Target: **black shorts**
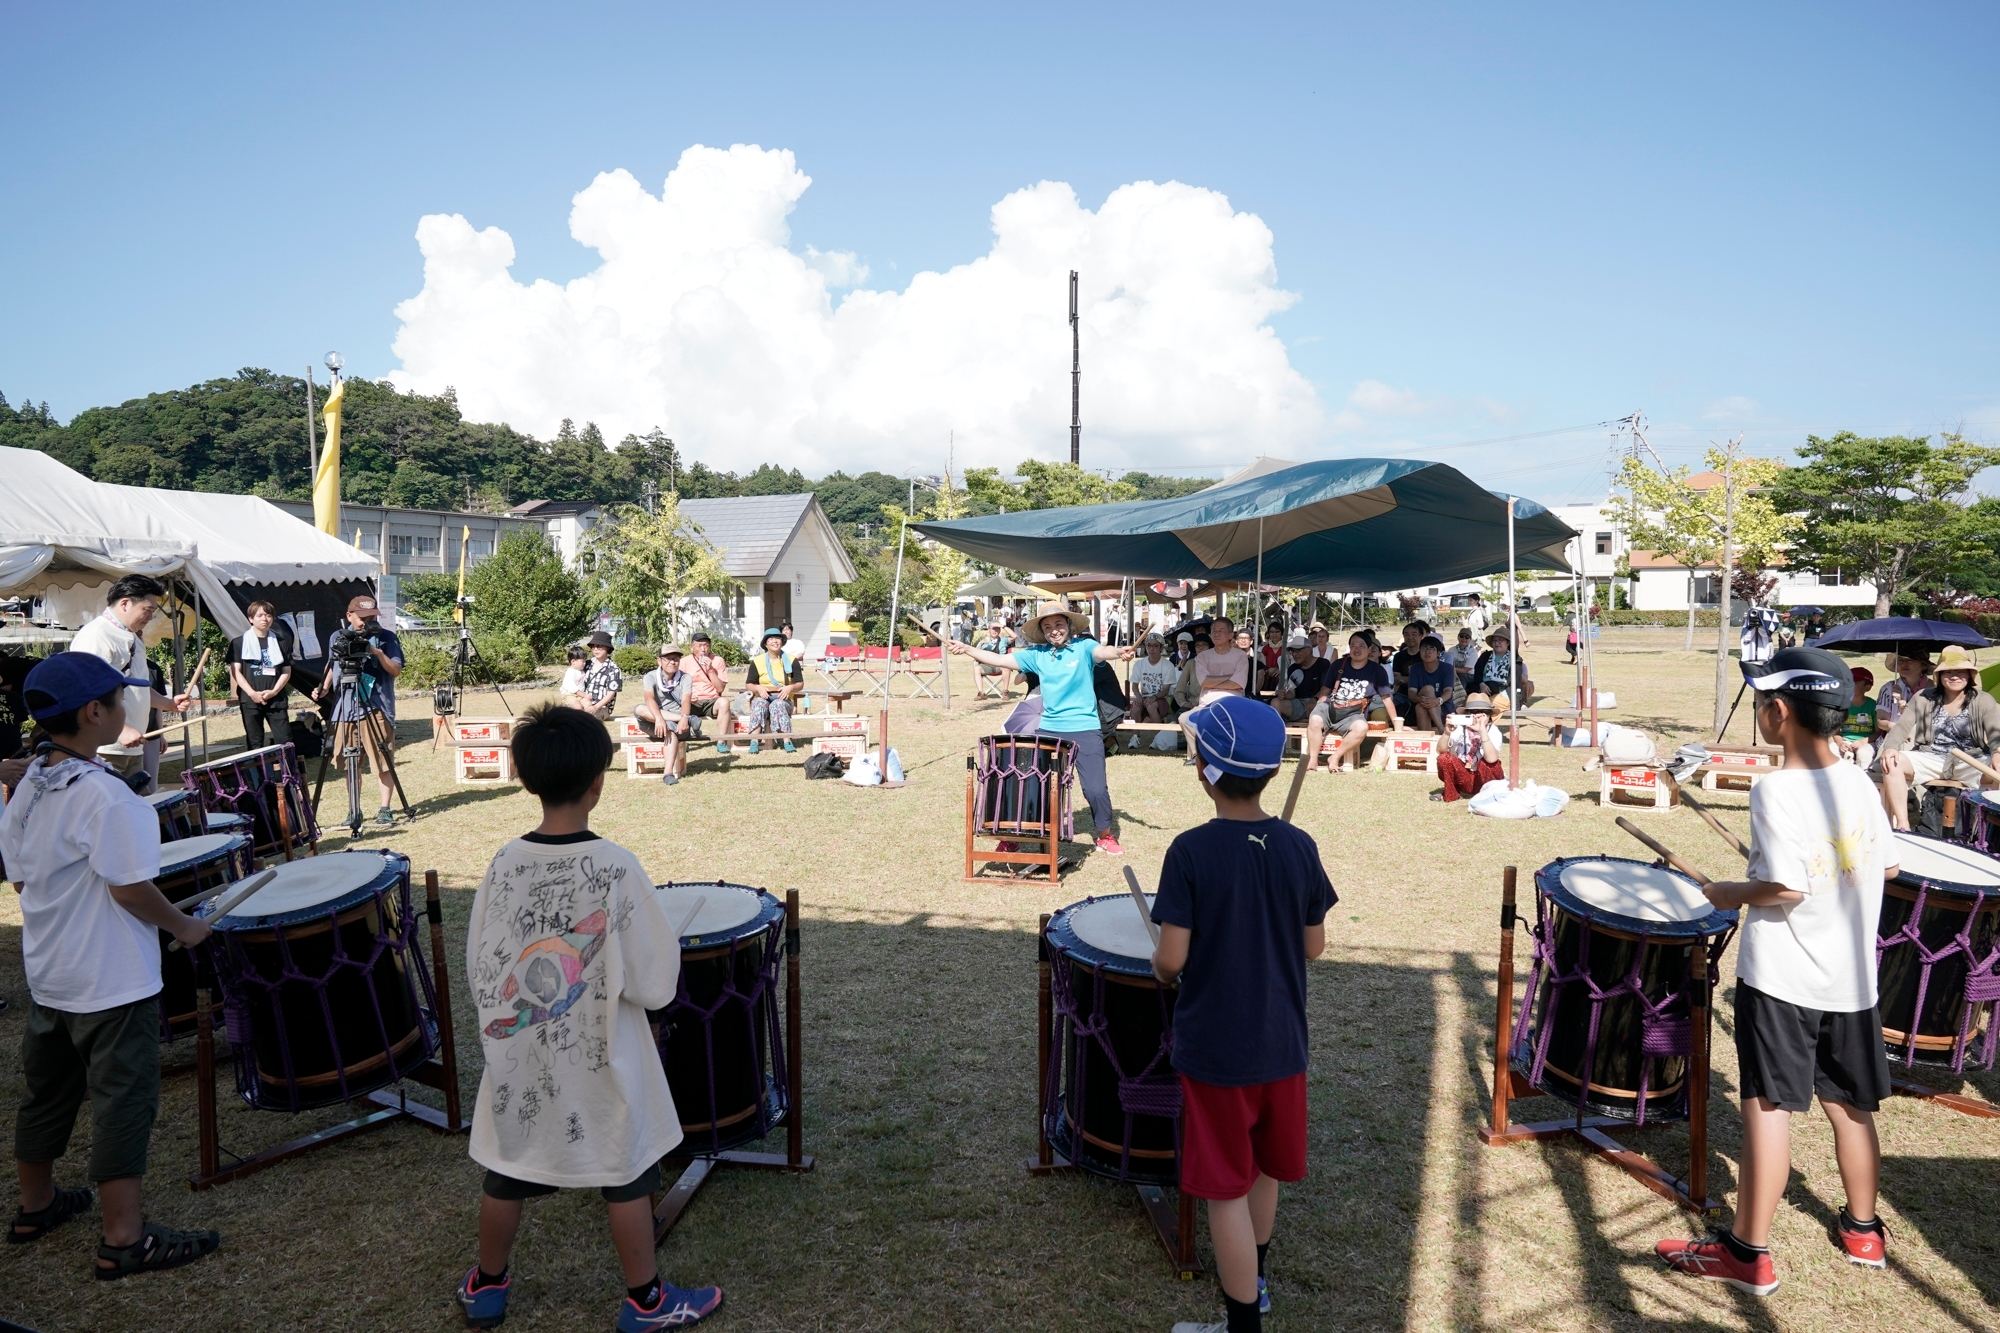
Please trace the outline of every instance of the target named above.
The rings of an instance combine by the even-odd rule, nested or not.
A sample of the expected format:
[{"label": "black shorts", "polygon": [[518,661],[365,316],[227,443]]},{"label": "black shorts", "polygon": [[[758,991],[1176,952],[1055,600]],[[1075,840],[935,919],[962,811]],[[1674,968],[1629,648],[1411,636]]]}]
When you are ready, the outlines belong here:
[{"label": "black shorts", "polygon": [[[518,1201],[559,1192],[559,1186],[522,1181],[488,1169],[481,1190],[486,1196],[502,1201]],[[602,1197],[609,1203],[619,1203],[650,1196],[661,1188],[662,1174],[659,1163],[654,1163],[627,1185],[599,1187]]]},{"label": "black shorts", "polygon": [[1878,1009],[1841,1013],[1819,1011],[1784,1002],[1739,982],[1735,1001],[1736,1039],[1741,1097],[1746,1100],[1762,1098],[1789,1112],[1807,1112],[1816,1093],[1822,1101],[1844,1103],[1862,1112],[1874,1112],[1892,1091]]}]

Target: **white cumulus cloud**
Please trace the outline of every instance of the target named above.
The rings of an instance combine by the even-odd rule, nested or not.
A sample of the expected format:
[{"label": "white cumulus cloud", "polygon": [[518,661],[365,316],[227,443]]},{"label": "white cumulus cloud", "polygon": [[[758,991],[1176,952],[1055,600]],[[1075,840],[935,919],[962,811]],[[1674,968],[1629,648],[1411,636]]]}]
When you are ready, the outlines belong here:
[{"label": "white cumulus cloud", "polygon": [[1091,212],[1066,184],[1042,182],[1007,195],[991,209],[992,249],[943,272],[919,272],[901,292],[866,289],[868,267],[848,251],[792,251],[788,216],[810,183],[790,152],[740,145],[725,149],[689,147],[655,196],[623,169],[601,174],[572,200],[570,233],[602,259],[597,269],[566,284],[515,279],[512,238],[454,214],[425,215],[415,234],[424,259],[424,289],[397,306],[397,386],[430,393],[454,386],[466,415],[548,435],[563,417],[596,420],[610,438],[660,425],[693,457],[730,469],[768,460],[808,471],[938,468],[952,430],[960,468],[1067,456],[1069,409],[1068,271],[1080,270],[1085,465],[1138,467],[1232,461],[1307,447],[1324,432],[1322,406],[1312,385],[1293,366],[1267,319],[1296,300],[1277,286],[1272,233],[1256,215],[1234,212],[1223,194],[1175,182],[1125,184]]}]

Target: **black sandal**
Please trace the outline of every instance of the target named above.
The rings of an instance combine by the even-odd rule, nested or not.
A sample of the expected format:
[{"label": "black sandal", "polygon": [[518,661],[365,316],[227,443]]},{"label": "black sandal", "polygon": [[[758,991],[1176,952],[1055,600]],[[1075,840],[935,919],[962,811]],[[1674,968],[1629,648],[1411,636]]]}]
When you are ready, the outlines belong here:
[{"label": "black sandal", "polygon": [[[53,1200],[46,1208],[32,1212],[18,1209],[5,1239],[10,1244],[25,1244],[39,1239],[68,1219],[86,1212],[95,1198],[89,1188],[65,1188],[57,1187]],[[22,1226],[32,1228],[25,1232],[21,1231]]]},{"label": "black sandal", "polygon": [[97,1259],[111,1261],[113,1267],[94,1265],[95,1277],[101,1281],[118,1280],[138,1272],[171,1269],[197,1261],[218,1249],[221,1239],[218,1231],[178,1231],[148,1220],[143,1226],[141,1239],[131,1246],[115,1247],[101,1242],[97,1249]]}]

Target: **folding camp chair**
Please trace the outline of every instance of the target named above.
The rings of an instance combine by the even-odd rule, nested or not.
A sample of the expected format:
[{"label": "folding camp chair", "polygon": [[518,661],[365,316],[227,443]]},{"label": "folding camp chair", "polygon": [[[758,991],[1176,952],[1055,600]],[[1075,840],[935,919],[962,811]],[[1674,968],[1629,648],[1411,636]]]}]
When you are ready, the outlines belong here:
[{"label": "folding camp chair", "polygon": [[843,690],[851,687],[849,683],[860,678],[863,673],[861,665],[862,648],[858,646],[827,645],[819,664],[819,670],[835,690]]},{"label": "folding camp chair", "polygon": [[860,689],[863,697],[874,694],[882,694],[886,697],[888,676],[892,665],[891,658],[892,648],[888,646],[862,646],[858,675],[867,683]]},{"label": "folding camp chair", "polygon": [[911,698],[926,696],[935,699],[941,697],[930,687],[940,682],[945,669],[943,647],[918,647],[909,649],[904,668],[912,684]]}]

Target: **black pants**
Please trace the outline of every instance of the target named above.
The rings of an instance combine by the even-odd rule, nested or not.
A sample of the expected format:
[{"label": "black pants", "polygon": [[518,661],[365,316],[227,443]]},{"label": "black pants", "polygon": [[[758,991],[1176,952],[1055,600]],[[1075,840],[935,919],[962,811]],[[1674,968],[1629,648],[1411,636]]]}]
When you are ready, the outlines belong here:
[{"label": "black pants", "polygon": [[269,744],[286,744],[292,740],[287,697],[281,694],[262,704],[251,702],[239,694],[239,710],[243,721],[246,741],[246,749],[253,750],[266,746],[266,727],[268,723],[270,737]]}]

